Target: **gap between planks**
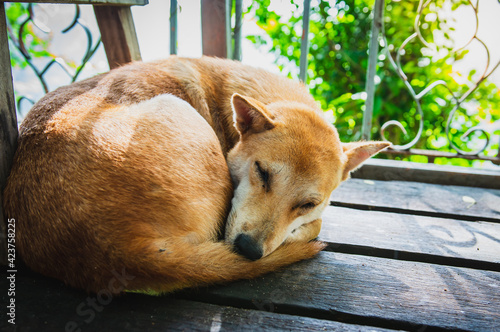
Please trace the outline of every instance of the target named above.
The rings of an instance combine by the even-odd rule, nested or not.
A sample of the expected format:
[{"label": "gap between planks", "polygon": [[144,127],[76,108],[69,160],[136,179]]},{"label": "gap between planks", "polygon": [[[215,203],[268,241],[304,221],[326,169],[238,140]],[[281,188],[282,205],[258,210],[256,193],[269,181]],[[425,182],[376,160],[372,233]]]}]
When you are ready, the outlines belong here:
[{"label": "gap between planks", "polygon": [[[449,329],[433,326],[420,324],[416,324],[394,319],[386,319],[374,316],[370,317],[348,313],[331,309],[326,311],[309,307],[303,307],[295,305],[281,304],[276,306],[261,300],[255,300],[235,298],[231,296],[217,295],[202,290],[198,292],[193,291],[175,295],[177,299],[201,303],[202,304],[215,305],[229,307],[244,310],[259,310],[257,312],[270,313],[295,317],[297,320],[307,318],[322,321],[326,321],[339,324],[344,324],[347,326],[354,326],[363,327],[370,331],[386,330],[391,331],[401,330],[408,331],[422,331],[424,328],[426,332],[439,331],[449,331]],[[466,331],[468,330],[454,329],[454,331]]]},{"label": "gap between planks", "polygon": [[488,271],[500,272],[500,263],[489,262],[485,261],[452,257],[404,251],[398,250],[385,249],[374,247],[359,245],[336,243],[325,241],[328,245],[325,251],[363,256],[366,256],[397,260],[424,263],[435,264],[445,266],[465,268]]},{"label": "gap between planks", "polygon": [[423,216],[439,218],[455,219],[459,220],[475,222],[476,221],[483,221],[495,223],[500,223],[500,219],[491,217],[479,216],[470,216],[466,215],[443,212],[428,211],[420,210],[412,210],[403,208],[380,206],[363,204],[344,202],[334,201],[330,201],[330,206],[343,207],[367,211],[376,211],[394,213],[409,215]]},{"label": "gap between planks", "polygon": [[214,304],[253,309],[267,310],[272,312],[376,327],[417,331],[423,328],[427,331],[462,330],[482,330],[498,328],[499,294],[493,290],[500,285],[500,274],[493,272],[443,266],[439,265],[389,260],[385,259],[327,252],[323,252],[316,258],[293,265],[278,272],[253,280],[236,282],[226,286],[210,288],[179,293],[177,297]]},{"label": "gap between planks", "polygon": [[[65,286],[59,281],[40,276],[30,271],[19,272],[16,282],[18,291],[16,295],[20,305],[16,317],[16,327],[24,331],[39,331],[41,327],[45,330],[70,330],[67,324],[73,324],[77,330],[114,331],[132,330],[205,331],[261,330],[314,331],[336,330],[349,331],[388,331],[368,326],[346,324],[329,320],[320,320],[304,316],[288,315],[259,310],[255,307],[250,310],[223,305],[210,304],[195,300],[179,300],[169,296],[151,296],[134,293],[130,293],[115,297],[109,301],[106,295],[100,298],[108,304],[101,306],[98,301],[89,304],[88,300],[99,298]],[[0,323],[0,330],[8,330],[6,319]],[[8,279],[1,277],[0,286],[7,286]],[[7,299],[7,293],[0,295],[1,300]],[[39,305],[43,302],[44,306]]]},{"label": "gap between planks", "polygon": [[500,222],[500,190],[468,187],[397,181],[390,181],[350,179],[341,184],[331,195],[330,200],[332,205],[341,206],[365,210],[370,210],[437,217],[450,218],[471,221],[480,221]]},{"label": "gap between planks", "polygon": [[445,219],[414,215],[410,216],[393,213],[374,211],[369,211],[329,206],[323,213],[323,224],[319,239],[329,244],[327,251],[393,259],[436,264],[500,272],[500,227],[499,223],[477,222],[471,222],[452,219]]}]

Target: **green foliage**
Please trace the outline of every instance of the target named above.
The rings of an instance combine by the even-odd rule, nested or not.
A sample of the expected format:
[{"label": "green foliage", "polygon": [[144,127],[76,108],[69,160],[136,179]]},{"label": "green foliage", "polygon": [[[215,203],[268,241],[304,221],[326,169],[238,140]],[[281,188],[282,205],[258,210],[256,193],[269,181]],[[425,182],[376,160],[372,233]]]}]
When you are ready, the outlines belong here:
[{"label": "green foliage", "polygon": [[[348,0],[338,1],[318,0],[312,1],[310,21],[310,45],[307,83],[313,95],[325,111],[331,110],[342,141],[359,140],[364,106],[364,95],[371,24],[370,15],[374,0]],[[417,39],[408,43],[401,58],[401,66],[416,94],[420,93],[426,86],[437,80],[444,80],[455,96],[460,97],[470,87],[456,82],[452,64],[466,56],[467,50],[452,51],[454,46],[452,17],[441,17],[438,9],[446,1],[437,0],[424,10],[420,23],[423,38],[429,43],[436,43],[434,51]],[[405,135],[396,127],[388,127],[386,137],[395,144],[406,144],[415,137],[419,124],[416,104],[403,81],[392,67],[387,58],[387,53],[381,52],[378,59],[376,94],[374,106],[372,137],[380,140],[380,126],[390,120],[399,120],[409,134]],[[289,66],[298,67],[300,55],[300,38],[302,31],[302,10],[298,9],[302,1],[292,1],[296,8],[291,17],[284,18],[269,10],[270,0],[254,0],[247,13],[253,14],[257,23],[270,38],[259,36],[249,36],[250,40],[258,46],[269,45],[281,68],[295,78],[297,70],[288,70]],[[455,144],[463,150],[473,150],[484,144],[484,136],[477,133],[471,134],[469,140],[462,142],[460,138],[467,129],[480,124],[491,123],[500,120],[500,93],[495,85],[485,80],[474,92],[457,112],[450,130]],[[446,139],[445,128],[448,116],[454,105],[454,98],[447,88],[438,86],[421,99],[424,116],[424,128],[422,137],[414,148],[452,151]],[[415,32],[414,26],[419,1],[386,1],[384,24],[390,54],[395,58],[398,47]],[[485,154],[494,156],[498,145],[491,144]],[[465,1],[453,1],[453,9],[463,5]],[[477,74],[471,70],[467,77],[477,79]],[[438,29],[442,38],[433,40]],[[423,161],[421,156],[411,159]]]}]

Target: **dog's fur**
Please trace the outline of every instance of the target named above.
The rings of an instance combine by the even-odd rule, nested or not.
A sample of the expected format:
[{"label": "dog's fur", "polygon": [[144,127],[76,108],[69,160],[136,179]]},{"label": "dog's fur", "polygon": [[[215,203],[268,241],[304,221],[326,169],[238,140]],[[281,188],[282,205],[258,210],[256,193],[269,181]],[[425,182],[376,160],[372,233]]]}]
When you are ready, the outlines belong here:
[{"label": "dog's fur", "polygon": [[[150,63],[134,63],[84,81],[60,88],[48,94],[33,107],[21,126],[18,150],[4,195],[4,207],[8,217],[16,219],[17,245],[20,254],[28,266],[40,273],[60,279],[73,286],[96,292],[105,289],[116,293],[120,290],[107,288],[118,272],[128,274],[127,289],[164,292],[182,288],[255,277],[296,261],[312,257],[324,247],[323,243],[311,240],[318,236],[321,224],[320,214],[328,204],[330,194],[360,163],[389,144],[380,142],[341,144],[335,128],[322,119],[322,112],[303,85],[270,73],[231,61],[212,58],[190,59],[171,57],[166,60]],[[218,241],[223,235],[226,218],[225,241]]]}]

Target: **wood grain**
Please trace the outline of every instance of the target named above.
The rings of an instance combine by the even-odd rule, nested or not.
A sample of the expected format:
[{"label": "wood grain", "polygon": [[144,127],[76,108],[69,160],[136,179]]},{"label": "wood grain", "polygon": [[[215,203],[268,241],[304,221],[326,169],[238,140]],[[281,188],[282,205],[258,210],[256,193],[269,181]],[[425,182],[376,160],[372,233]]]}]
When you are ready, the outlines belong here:
[{"label": "wood grain", "polygon": [[101,34],[101,38],[104,46],[110,69],[115,68],[132,61],[140,61],[141,57],[138,42],[131,12],[128,6],[123,7],[113,6],[94,6],[94,10],[96,18]]},{"label": "wood grain", "polygon": [[439,217],[446,217],[470,220],[500,222],[500,190],[492,189],[437,185],[414,182],[349,179],[332,193],[331,200],[334,205],[356,205],[360,207],[379,209],[404,213],[422,214]]},{"label": "wood grain", "polygon": [[[138,294],[127,294],[113,298],[108,298],[103,290],[100,296],[91,295],[68,288],[59,282],[29,273],[19,273],[16,280],[17,290],[16,299],[17,303],[16,328],[25,331],[72,331],[71,327],[79,328],[83,331],[235,331],[306,331],[331,331],[335,330],[350,331],[385,331],[371,326],[362,326],[306,317],[300,317],[264,311],[234,308],[222,305],[216,305],[176,299],[171,296],[155,297]],[[7,323],[4,318],[0,323],[0,330],[9,332]],[[3,273],[0,282],[2,288],[7,290],[7,279]],[[2,303],[8,303],[7,292],[1,292]]]},{"label": "wood grain", "polygon": [[393,255],[397,255],[401,251],[434,255],[442,257],[451,257],[484,262],[499,263],[500,269],[500,224],[484,222],[472,222],[457,220],[372,211],[367,211],[337,207],[327,207],[323,215],[323,223],[320,238],[325,241],[336,244],[345,244],[368,247],[393,251]]},{"label": "wood grain", "polygon": [[208,289],[205,294],[195,293],[195,297],[207,301],[258,306],[267,310],[279,313],[302,315],[324,319],[339,320],[345,322],[370,322],[379,326],[402,329],[418,330],[425,327],[472,330],[500,330],[500,273],[411,262],[336,253],[322,252],[317,258],[290,266],[282,271],[254,280],[237,282],[224,287]]},{"label": "wood grain", "polygon": [[500,166],[497,170],[493,169],[480,169],[468,167],[428,164],[412,162],[378,159],[370,159],[365,162],[361,168],[351,175],[356,178],[391,181],[407,181],[436,184],[451,185],[500,189]]},{"label": "wood grain", "polygon": [[18,131],[14,92],[13,89],[11,67],[7,33],[5,9],[3,1],[0,5],[0,265],[5,265],[7,261],[6,240],[6,220],[3,213],[2,202],[3,202],[2,195],[11,167],[17,144]]}]

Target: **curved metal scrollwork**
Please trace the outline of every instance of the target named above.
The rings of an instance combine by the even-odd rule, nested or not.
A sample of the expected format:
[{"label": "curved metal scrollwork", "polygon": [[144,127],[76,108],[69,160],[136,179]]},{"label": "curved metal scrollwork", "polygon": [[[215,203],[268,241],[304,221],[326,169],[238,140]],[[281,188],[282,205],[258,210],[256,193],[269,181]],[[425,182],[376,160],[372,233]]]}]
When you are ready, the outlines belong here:
[{"label": "curved metal scrollwork", "polygon": [[[76,81],[85,66],[97,50],[101,43],[100,36],[94,44],[92,33],[88,26],[81,18],[81,12],[79,5],[74,5],[75,13],[71,23],[60,32],[67,33],[76,27],[80,27],[86,35],[87,39],[87,43],[85,51],[80,63],[76,68],[73,68],[61,57],[54,56],[45,66],[41,67],[37,66],[33,61],[34,59],[26,45],[25,39],[27,35],[27,26],[31,23],[44,33],[48,34],[52,32],[48,26],[37,20],[34,9],[34,5],[30,3],[27,8],[28,12],[27,18],[19,24],[19,28],[16,33],[12,27],[8,25],[8,30],[9,38],[21,55],[28,67],[32,69],[39,81],[44,92],[45,93],[49,92],[49,87],[45,78],[46,73],[55,65],[59,66],[68,76],[72,83]],[[17,109],[20,110],[21,102],[26,101],[34,105],[35,101],[25,96],[19,96],[17,99]]]},{"label": "curved metal scrollwork", "polygon": [[[474,127],[467,130],[460,138],[464,142],[472,132],[482,133],[486,137],[485,142],[480,148],[473,151],[465,151],[461,149],[454,143],[450,128],[455,115],[457,111],[468,97],[477,89],[479,85],[495,71],[500,65],[500,61],[490,68],[490,52],[486,45],[477,35],[479,25],[478,12],[479,0],[475,6],[472,1],[468,0],[469,6],[473,9],[475,22],[474,34],[462,45],[453,49],[451,52],[457,52],[467,47],[475,40],[479,42],[485,49],[487,59],[485,68],[480,76],[470,87],[464,94],[458,95],[453,92],[445,81],[441,80],[434,81],[417,94],[408,79],[402,68],[401,61],[401,56],[405,53],[404,49],[410,42],[419,41],[428,48],[435,51],[436,45],[427,41],[422,34],[420,27],[424,9],[429,6],[432,0],[420,0],[414,26],[415,32],[405,40],[397,50],[396,55],[396,59],[394,59],[387,47],[387,42],[384,25],[382,25],[382,36],[385,54],[391,65],[403,82],[414,101],[417,109],[419,125],[417,134],[409,143],[402,145],[394,145],[392,148],[396,150],[407,150],[413,147],[418,142],[422,135],[424,122],[424,115],[422,109],[422,98],[432,90],[438,86],[444,86],[449,92],[454,105],[448,116],[445,131],[450,147],[454,149],[461,155],[477,155],[484,151],[487,147],[489,142],[488,134],[484,128],[480,125]],[[383,139],[387,140],[384,134],[388,127],[394,126],[399,127],[406,136],[407,132],[400,122],[396,120],[390,120],[382,125],[381,130],[381,135]]]}]

